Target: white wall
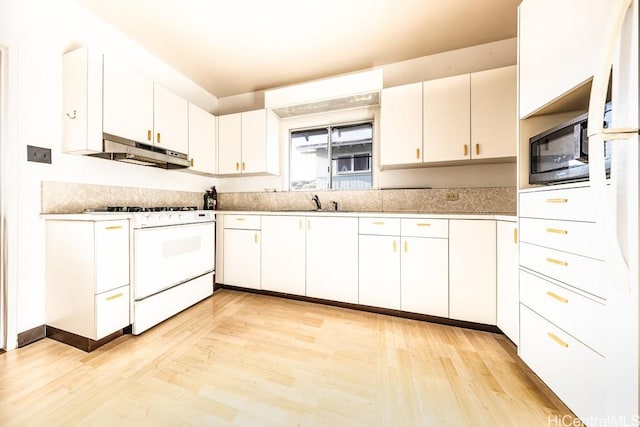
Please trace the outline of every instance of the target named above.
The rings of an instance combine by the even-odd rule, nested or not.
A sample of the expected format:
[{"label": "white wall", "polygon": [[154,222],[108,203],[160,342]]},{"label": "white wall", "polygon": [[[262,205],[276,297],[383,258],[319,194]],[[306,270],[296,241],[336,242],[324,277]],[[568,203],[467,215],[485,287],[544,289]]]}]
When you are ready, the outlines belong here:
[{"label": "white wall", "polygon": [[[127,38],[87,12],[72,0],[0,0],[0,44],[9,47],[8,116],[7,138],[3,140],[3,153],[2,171],[12,183],[9,196],[7,219],[11,236],[9,250],[9,279],[10,303],[15,305],[9,314],[10,330],[7,345],[10,349],[15,342],[15,334],[45,323],[44,312],[45,285],[44,278],[44,221],[39,218],[41,207],[41,181],[59,181],[189,191],[203,191],[215,183],[214,179],[181,172],[144,167],[83,156],[66,155],[60,151],[62,131],[62,53],[87,44],[107,54],[118,56],[125,63],[188,100],[209,111],[217,109],[217,99]],[[52,148],[52,165],[26,162],[26,144]],[[10,215],[15,205],[16,215]]]}]

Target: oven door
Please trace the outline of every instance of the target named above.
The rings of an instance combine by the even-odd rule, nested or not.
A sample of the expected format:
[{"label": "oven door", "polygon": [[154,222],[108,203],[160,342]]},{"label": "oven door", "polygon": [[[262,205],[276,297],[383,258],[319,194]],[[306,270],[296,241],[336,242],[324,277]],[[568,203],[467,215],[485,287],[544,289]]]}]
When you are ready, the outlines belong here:
[{"label": "oven door", "polygon": [[211,222],[194,224],[167,226],[134,230],[134,250],[133,273],[134,296],[135,300],[139,300],[214,270],[215,250],[215,223]]}]

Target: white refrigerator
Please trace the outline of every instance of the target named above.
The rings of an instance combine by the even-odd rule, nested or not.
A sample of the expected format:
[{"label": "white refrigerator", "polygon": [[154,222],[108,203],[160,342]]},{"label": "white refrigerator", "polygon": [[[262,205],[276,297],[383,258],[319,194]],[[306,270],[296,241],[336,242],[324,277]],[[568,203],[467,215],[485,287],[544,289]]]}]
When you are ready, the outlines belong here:
[{"label": "white refrigerator", "polygon": [[[603,47],[595,70],[589,106],[589,140],[590,182],[598,211],[598,223],[601,227],[607,260],[607,346],[605,383],[606,409],[605,420],[599,421],[603,425],[638,425],[640,420],[640,368],[639,349],[640,345],[639,246],[639,172],[640,160],[638,147],[639,109],[638,40],[639,0],[611,0],[611,15],[603,18],[603,26],[593,31],[603,31]],[[609,86],[611,90],[612,123],[609,129],[603,129],[604,106]],[[612,152],[610,180],[606,179],[604,164],[604,140],[611,144]]]}]

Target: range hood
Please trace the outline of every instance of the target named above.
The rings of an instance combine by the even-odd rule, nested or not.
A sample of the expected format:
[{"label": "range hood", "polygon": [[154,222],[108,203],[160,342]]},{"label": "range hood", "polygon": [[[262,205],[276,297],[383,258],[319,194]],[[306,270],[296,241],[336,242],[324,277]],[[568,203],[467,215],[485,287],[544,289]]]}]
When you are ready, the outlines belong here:
[{"label": "range hood", "polygon": [[109,134],[103,132],[103,152],[90,154],[91,156],[146,166],[150,166],[168,169],[176,169],[187,168],[191,166],[187,154],[181,153],[166,149],[141,143]]}]

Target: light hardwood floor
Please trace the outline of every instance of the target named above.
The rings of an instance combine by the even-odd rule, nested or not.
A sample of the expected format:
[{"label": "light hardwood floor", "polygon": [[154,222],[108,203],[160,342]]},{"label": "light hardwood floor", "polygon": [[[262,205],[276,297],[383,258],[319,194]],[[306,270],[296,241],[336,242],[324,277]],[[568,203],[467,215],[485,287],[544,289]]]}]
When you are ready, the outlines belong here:
[{"label": "light hardwood floor", "polygon": [[126,335],[89,354],[49,339],[0,355],[0,425],[119,425],[356,426],[546,426],[557,416],[572,415],[517,358],[513,345],[501,335],[315,304],[222,289],[208,299],[139,336]]}]

